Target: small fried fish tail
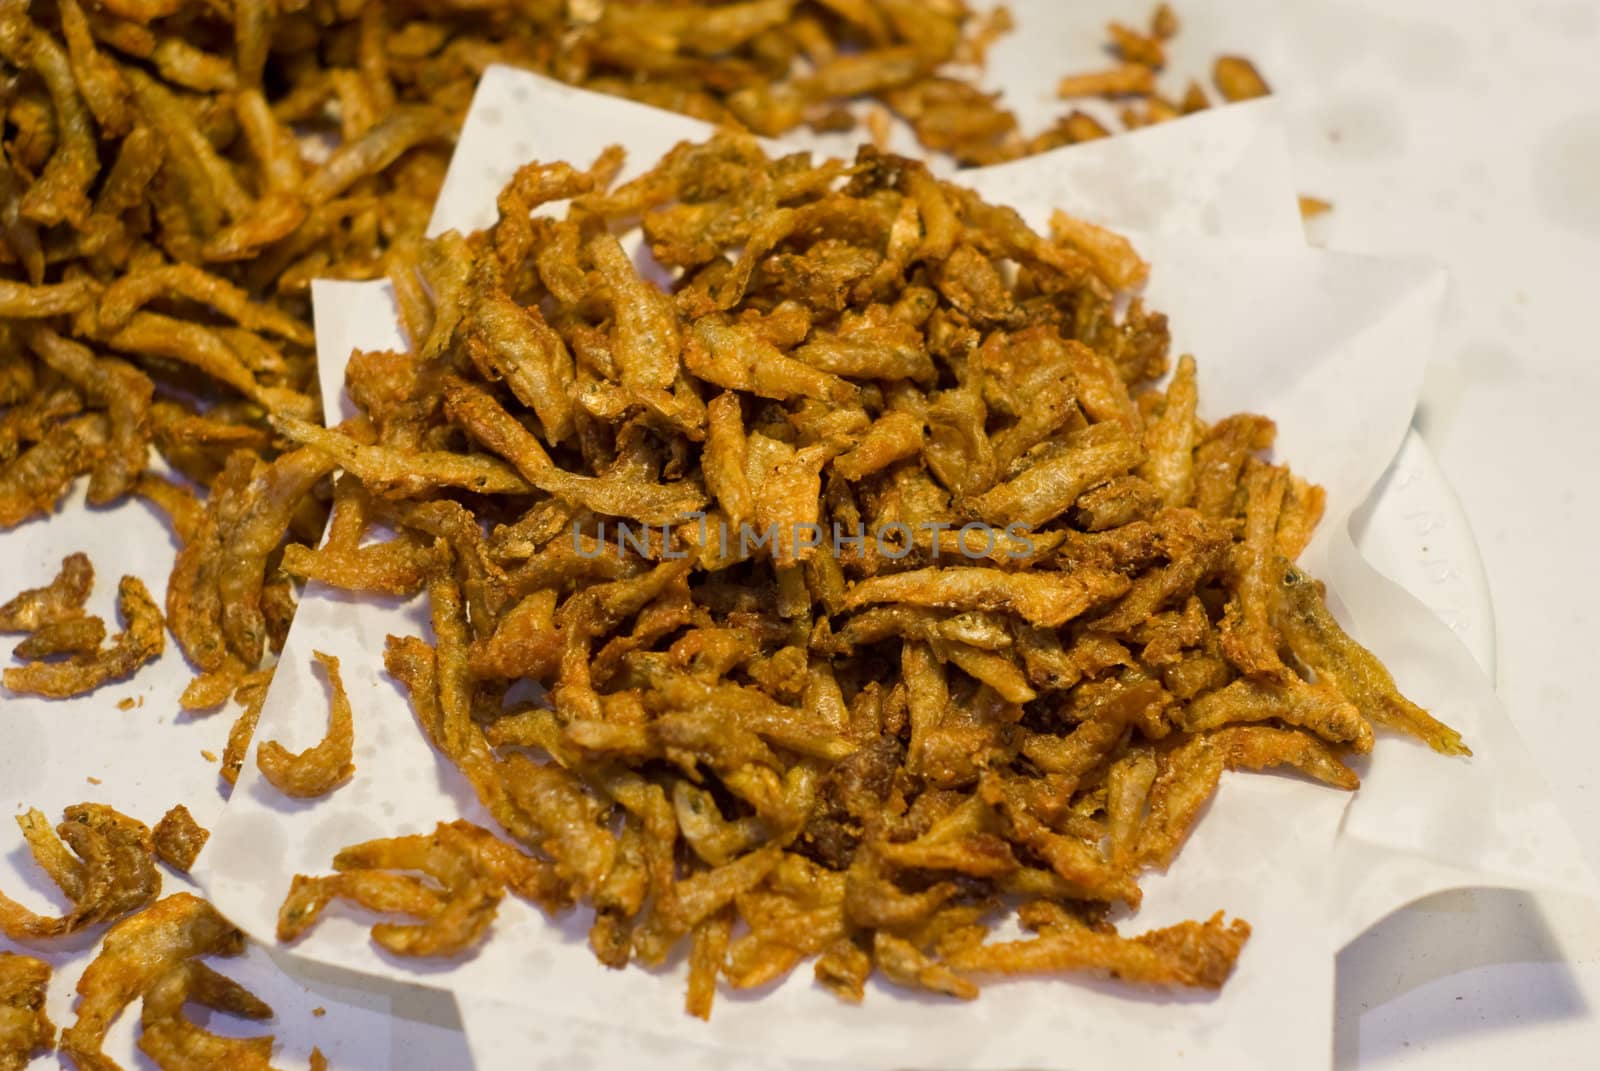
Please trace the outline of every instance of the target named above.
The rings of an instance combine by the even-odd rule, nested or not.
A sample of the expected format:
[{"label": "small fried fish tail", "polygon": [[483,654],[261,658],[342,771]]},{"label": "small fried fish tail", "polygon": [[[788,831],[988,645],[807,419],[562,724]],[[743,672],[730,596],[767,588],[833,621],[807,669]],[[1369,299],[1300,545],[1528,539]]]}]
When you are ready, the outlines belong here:
[{"label": "small fried fish tail", "polygon": [[1315,581],[1287,560],[1279,559],[1282,575],[1279,625],[1292,652],[1352,702],[1367,720],[1415,737],[1442,754],[1470,756],[1472,752],[1458,732],[1436,718],[1400,693],[1392,676],[1376,656],[1345,633],[1326,606],[1322,593]]}]

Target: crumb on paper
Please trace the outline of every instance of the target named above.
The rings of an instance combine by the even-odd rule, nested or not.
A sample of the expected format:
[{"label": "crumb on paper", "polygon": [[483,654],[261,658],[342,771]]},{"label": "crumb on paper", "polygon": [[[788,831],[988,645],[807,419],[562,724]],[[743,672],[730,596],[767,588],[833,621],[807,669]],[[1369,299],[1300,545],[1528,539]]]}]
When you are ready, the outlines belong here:
[{"label": "crumb on paper", "polygon": [[1151,16],[1151,34],[1159,40],[1168,40],[1177,35],[1180,28],[1179,20],[1175,12],[1169,4],[1161,3]]},{"label": "crumb on paper", "polygon": [[179,804],[168,810],[152,831],[156,856],[178,872],[188,874],[211,834],[196,822],[186,806]]},{"label": "crumb on paper", "polygon": [[868,129],[870,141],[875,148],[881,151],[887,151],[891,133],[892,119],[889,112],[880,106],[873,105],[867,110],[865,123]]},{"label": "crumb on paper", "polygon": [[992,45],[1001,37],[1015,29],[1015,19],[1009,8],[1001,3],[979,19],[974,33],[959,44],[955,62],[981,69],[987,67],[987,54]]},{"label": "crumb on paper", "polygon": [[203,750],[199,753],[209,762],[215,763],[214,762],[218,761],[216,754],[209,750]]},{"label": "crumb on paper", "polygon": [[1299,202],[1300,213],[1303,219],[1310,219],[1325,214],[1331,210],[1333,206],[1329,201],[1309,195],[1299,195]]},{"label": "crumb on paper", "polygon": [[326,1008],[322,1006],[319,1006],[311,1010],[314,1017],[320,1018],[326,1015]]},{"label": "crumb on paper", "polygon": [[133,709],[136,705],[134,697],[125,697],[117,703],[117,708],[121,711],[127,711]]},{"label": "crumb on paper", "polygon": [[93,776],[88,776],[86,779],[88,783],[97,786],[103,783],[101,779]]}]

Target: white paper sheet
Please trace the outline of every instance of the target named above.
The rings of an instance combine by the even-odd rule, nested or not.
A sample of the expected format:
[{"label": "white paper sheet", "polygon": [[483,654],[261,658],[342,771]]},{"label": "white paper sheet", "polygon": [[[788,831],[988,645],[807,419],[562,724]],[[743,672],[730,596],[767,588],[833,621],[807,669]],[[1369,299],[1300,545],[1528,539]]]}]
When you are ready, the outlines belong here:
[{"label": "white paper sheet", "polygon": [[[1550,825],[1493,695],[1444,628],[1402,594],[1348,567],[1341,554],[1347,517],[1365,497],[1404,434],[1429,346],[1442,279],[1427,266],[1324,254],[1277,244],[1204,241],[1163,235],[1139,240],[1154,267],[1149,302],[1172,317],[1176,349],[1198,354],[1204,414],[1257,409],[1280,421],[1280,454],[1329,489],[1329,519],[1306,561],[1330,580],[1347,615],[1408,686],[1480,748],[1473,761],[1443,759],[1386,735],[1357,799],[1281,777],[1230,777],[1171,873],[1146,880],[1146,905],[1129,930],[1226,909],[1252,921],[1256,932],[1234,978],[1221,996],[1144,996],[1097,982],[1041,980],[991,985],[977,1004],[958,1008],[885,990],[870,993],[866,1010],[841,1007],[801,973],[759,1000],[723,998],[709,1028],[681,1015],[681,973],[607,972],[596,966],[583,940],[587,919],[547,920],[522,904],[505,905],[492,940],[464,963],[398,964],[372,948],[361,917],[338,911],[295,951],[315,960],[472,993],[599,1023],[621,1006],[659,1057],[668,1041],[725,1053],[730,1065],[758,1051],[870,1066],[1061,1067],[1119,1061],[1315,1065],[1323,1055],[1331,1010],[1332,950],[1372,919],[1446,882],[1584,887],[1586,877],[1558,821]],[[288,873],[325,871],[335,850],[358,839],[419,830],[459,813],[488,824],[459,777],[423,742],[401,691],[381,671],[381,649],[387,632],[427,634],[421,606],[381,606],[312,590],[303,602],[258,735],[303,748],[326,724],[321,685],[308,671],[311,648],[340,655],[357,713],[357,777],[326,800],[288,804],[259,782],[250,763],[204,865],[204,881],[219,905],[252,933],[269,936]],[[434,218],[435,229],[479,223],[500,177],[524,158],[587,160],[637,120],[637,106],[561,91],[561,101],[542,99],[549,85],[527,75],[490,71],[474,107],[501,98],[500,120],[520,130],[464,139]],[[1065,188],[1092,204],[1114,203],[1115,173],[1089,166],[1059,180],[1086,146],[1054,156],[1008,168],[1012,203],[1037,222]],[[382,283],[357,301],[349,286],[332,307],[318,290],[318,330],[393,346],[394,315]],[[1192,139],[1178,148],[1149,147],[1151,173],[1160,173],[1162,152],[1180,152],[1185,170],[1226,172],[1230,162],[1197,158]],[[1206,233],[1207,206],[1190,204],[1153,215],[1172,229]],[[645,110],[661,134],[652,152],[688,135],[690,120]],[[632,168],[648,165],[647,132],[628,132]],[[1262,202],[1259,233],[1284,233],[1275,205]],[[1214,207],[1217,229],[1251,205],[1236,201]],[[1404,645],[1367,621],[1406,622]],[[325,389],[342,379],[331,361],[324,363]],[[1414,853],[1416,832],[1426,835],[1426,860]],[[1121,142],[1151,144],[1162,128]]]},{"label": "white paper sheet", "polygon": [[[1180,123],[1161,124],[1118,137],[1067,147],[1011,164],[962,172],[962,180],[1001,204],[1041,203],[1133,231],[1259,238],[1301,233],[1297,203],[1292,196],[1291,167],[1277,103],[1270,98],[1195,115]],[[497,195],[518,167],[535,159],[589,162],[608,144],[621,144],[629,154],[625,176],[645,169],[679,141],[703,139],[710,128],[700,121],[630,101],[603,96],[509,67],[493,66],[484,72],[455,155],[474,166],[451,166],[428,227],[431,236],[453,228],[465,233],[493,224]],[[776,151],[793,151],[796,145],[848,154],[853,150],[816,137],[786,138]]]}]

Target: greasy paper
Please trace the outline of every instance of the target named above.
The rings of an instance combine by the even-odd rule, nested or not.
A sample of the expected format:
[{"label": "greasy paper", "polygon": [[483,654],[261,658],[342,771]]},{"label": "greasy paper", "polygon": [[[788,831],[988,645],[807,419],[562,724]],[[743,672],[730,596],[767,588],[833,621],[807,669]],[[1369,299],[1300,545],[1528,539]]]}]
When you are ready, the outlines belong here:
[{"label": "greasy paper", "polygon": [[[1154,267],[1147,299],[1172,319],[1175,352],[1194,352],[1200,362],[1203,417],[1255,409],[1279,421],[1279,455],[1329,490],[1328,518],[1305,563],[1330,581],[1343,612],[1413,693],[1463,732],[1479,753],[1472,761],[1439,757],[1385,733],[1356,798],[1282,776],[1231,775],[1170,872],[1145,878],[1145,907],[1122,927],[1129,933],[1222,909],[1250,920],[1255,933],[1230,983],[1220,995],[1151,995],[1093,979],[1040,979],[991,983],[977,1003],[954,1010],[941,1001],[873,985],[864,1009],[842,1006],[800,971],[760,999],[721,999],[710,1027],[682,1015],[682,969],[605,971],[586,948],[584,913],[549,919],[521,902],[505,902],[490,941],[465,961],[402,964],[374,950],[358,913],[336,911],[294,951],[318,961],[456,990],[471,1008],[490,996],[553,1014],[604,1022],[621,1006],[658,1055],[669,1042],[724,1053],[730,1065],[758,1051],[863,1066],[1065,1067],[1120,1061],[1304,1065],[1319,1058],[1331,1024],[1333,952],[1364,923],[1445,882],[1574,886],[1585,879],[1558,822],[1550,823],[1491,691],[1445,628],[1401,593],[1345,562],[1346,525],[1406,434],[1444,282],[1426,265],[1320,253],[1282,241],[1289,185],[1257,203],[1230,197],[1226,176],[1246,147],[1273,144],[1271,134],[1222,141],[1234,154],[1198,159],[1202,138],[1158,139],[1160,128],[1121,139],[1121,152],[1140,151],[1143,171],[1211,175],[1211,202],[1154,207],[1132,221],[1088,211],[1105,222],[1163,231],[1137,240]],[[492,827],[463,781],[424,741],[403,692],[381,669],[386,634],[428,635],[426,606],[350,598],[312,587],[302,603],[257,735],[299,749],[320,738],[327,717],[323,685],[309,670],[313,648],[340,656],[356,714],[356,778],[320,801],[284,801],[248,765],[204,866],[204,882],[220,906],[251,933],[269,940],[289,874],[325,872],[338,848],[363,839],[424,830],[459,815]],[[494,68],[485,76],[432,228],[481,226],[501,180],[526,159],[589,159],[614,139],[630,145],[629,170],[637,172],[678,139],[703,135],[699,123]],[[961,176],[1041,224],[1058,198],[1086,206],[1117,205],[1116,171],[1072,161],[1110,146],[1092,143],[1007,166],[1005,172]],[[330,348],[396,346],[395,316],[385,283],[317,285],[317,323],[325,392],[343,379]],[[1170,126],[1243,120],[1253,109],[1228,109]],[[1368,621],[1407,621],[1404,645]],[[1201,236],[1240,230],[1258,241],[1209,240]],[[1249,124],[1271,123],[1263,107]]]}]

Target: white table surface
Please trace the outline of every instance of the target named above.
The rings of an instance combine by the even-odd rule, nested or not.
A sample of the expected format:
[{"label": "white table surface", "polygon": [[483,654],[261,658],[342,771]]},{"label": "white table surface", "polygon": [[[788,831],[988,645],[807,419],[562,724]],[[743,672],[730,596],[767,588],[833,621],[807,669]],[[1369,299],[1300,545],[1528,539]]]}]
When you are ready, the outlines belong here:
[{"label": "white table surface", "polygon": [[[1581,674],[1592,662],[1600,573],[1593,564],[1591,538],[1600,515],[1594,474],[1600,451],[1588,399],[1600,388],[1591,318],[1600,266],[1600,4],[1588,0],[1318,0],[1282,6],[1292,53],[1303,65],[1272,75],[1292,111],[1297,175],[1305,189],[1336,201],[1336,210],[1313,225],[1313,238],[1340,249],[1430,256],[1450,268],[1454,285],[1416,424],[1454,486],[1477,535],[1492,592],[1497,623],[1498,689],[1572,822],[1591,864],[1600,867],[1600,780],[1589,758],[1600,745],[1600,721]],[[1336,1064],[1339,1068],[1497,1069],[1529,1056],[1550,1068],[1589,1067],[1600,1061],[1600,914],[1584,902],[1509,893],[1468,892],[1435,897],[1380,924],[1339,956]]]}]

